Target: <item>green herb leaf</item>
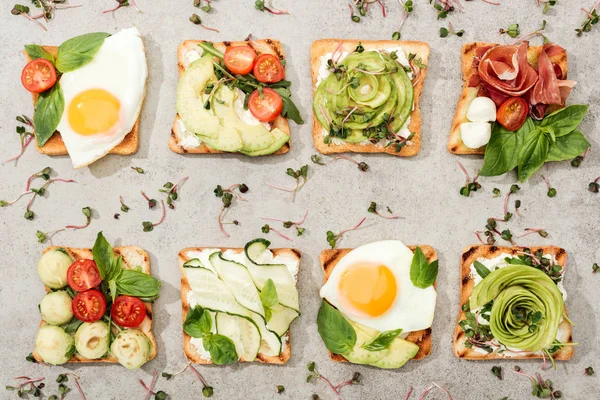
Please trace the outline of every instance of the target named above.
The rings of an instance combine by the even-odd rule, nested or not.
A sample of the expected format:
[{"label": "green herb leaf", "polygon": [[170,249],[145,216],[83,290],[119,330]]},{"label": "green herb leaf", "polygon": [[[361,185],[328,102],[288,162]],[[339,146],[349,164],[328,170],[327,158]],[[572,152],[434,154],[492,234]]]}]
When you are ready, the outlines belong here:
[{"label": "green herb leaf", "polygon": [[491,138],[485,149],[484,164],[479,173],[482,176],[494,176],[501,175],[517,167],[519,150],[522,146],[523,138],[536,127],[531,118],[527,118],[526,122],[516,132],[512,132],[506,129],[497,123],[493,124]]},{"label": "green herb leaf", "polygon": [[291,99],[289,94],[289,90],[284,88],[273,88],[281,97],[283,102],[283,106],[281,114],[284,117],[292,120],[297,124],[304,124],[304,120],[303,120],[297,107]]},{"label": "green herb leaf", "polygon": [[102,32],[96,32],[77,36],[62,43],[59,47],[56,62],[56,66],[57,70],[63,73],[69,72],[77,69],[91,62],[94,56],[98,51],[106,38],[110,36],[110,34]]},{"label": "green herb leaf", "polygon": [[41,46],[34,44],[28,44],[30,45],[25,45],[25,50],[30,59],[33,60],[41,58],[44,58],[54,63],[54,57],[50,54],[45,51]]},{"label": "green herb leaf", "polygon": [[204,50],[202,51],[208,53],[218,58],[223,59],[225,54],[216,49],[212,43],[208,42],[201,42],[197,45]]},{"label": "green herb leaf", "polygon": [[108,281],[115,278],[120,272],[120,263],[117,258],[110,243],[107,241],[101,232],[99,232],[96,240],[92,249],[93,260],[95,261],[101,276],[102,280]]},{"label": "green herb leaf", "polygon": [[544,163],[549,153],[550,141],[546,134],[539,128],[537,128],[528,133],[524,139],[523,145],[519,153],[518,170],[519,179],[524,182],[538,170]]},{"label": "green herb leaf", "polygon": [[438,259],[429,264],[421,248],[417,247],[415,250],[410,269],[410,277],[413,284],[420,288],[426,288],[430,286],[435,282],[438,272]]},{"label": "green herb leaf", "polygon": [[196,306],[189,310],[183,323],[183,329],[185,333],[192,337],[197,338],[201,338],[205,335],[211,332],[212,326],[212,318],[210,315],[209,311],[204,309],[200,306]]},{"label": "green herb leaf", "polygon": [[565,108],[558,110],[547,116],[543,119],[540,125],[541,128],[552,128],[554,134],[557,138],[568,134],[572,132],[580,125],[587,113],[589,106],[585,105],[572,105]]},{"label": "green herb leaf", "polygon": [[340,312],[324,300],[323,300],[319,310],[317,319],[318,331],[328,350],[335,354],[343,354],[351,350],[355,346],[357,338],[355,330],[352,326]]},{"label": "green herb leaf", "polygon": [[278,296],[275,285],[272,279],[269,278],[266,283],[263,289],[260,293],[260,298],[262,303],[265,308],[270,308],[274,306],[278,303]]},{"label": "green herb leaf", "polygon": [[589,142],[579,130],[575,129],[569,134],[557,137],[555,143],[551,145],[546,161],[562,161],[574,158],[585,152],[590,146]]},{"label": "green herb leaf", "polygon": [[65,325],[63,327],[66,333],[71,334],[75,334],[75,333],[79,327],[83,322],[77,318],[73,317],[71,321]]},{"label": "green herb leaf", "polygon": [[482,278],[484,278],[490,274],[491,272],[485,265],[478,261],[474,261],[474,267],[476,271],[481,277]]},{"label": "green herb leaf", "polygon": [[58,81],[52,88],[40,94],[36,100],[34,116],[34,127],[38,146],[43,146],[55,132],[64,111],[64,98]]},{"label": "green herb leaf", "polygon": [[116,280],[117,290],[118,294],[131,295],[129,296],[153,298],[158,296],[161,285],[159,280],[141,271],[129,270],[123,270]]},{"label": "green herb leaf", "polygon": [[379,351],[387,349],[402,331],[402,329],[396,329],[398,330],[385,331],[381,333],[375,338],[371,342],[365,343],[360,347],[368,351]]},{"label": "green herb leaf", "polygon": [[229,364],[237,362],[238,358],[233,341],[225,336],[218,334],[206,334],[203,338],[203,346],[209,351],[212,361],[217,365]]}]

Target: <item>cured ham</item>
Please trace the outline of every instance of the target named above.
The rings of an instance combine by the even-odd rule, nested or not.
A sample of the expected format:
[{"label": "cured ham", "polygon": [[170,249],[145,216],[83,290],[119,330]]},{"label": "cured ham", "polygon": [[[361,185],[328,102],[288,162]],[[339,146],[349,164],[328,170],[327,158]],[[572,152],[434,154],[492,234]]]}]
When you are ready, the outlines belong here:
[{"label": "cured ham", "polygon": [[540,53],[538,63],[538,72],[539,78],[532,90],[530,96],[530,102],[534,105],[538,104],[555,105],[564,105],[566,100],[575,84],[575,81],[562,79],[562,70],[557,77],[557,72],[550,59],[551,56],[565,51],[561,47],[555,44],[546,44]]}]

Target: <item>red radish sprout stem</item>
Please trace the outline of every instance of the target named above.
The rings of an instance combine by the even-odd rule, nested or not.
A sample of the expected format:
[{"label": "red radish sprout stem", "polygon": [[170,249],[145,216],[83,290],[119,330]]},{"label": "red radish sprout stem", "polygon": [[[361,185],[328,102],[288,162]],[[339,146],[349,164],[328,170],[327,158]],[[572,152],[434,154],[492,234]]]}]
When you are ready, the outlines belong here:
[{"label": "red radish sprout stem", "polygon": [[335,386],[335,387],[338,391],[343,387],[349,385],[351,385],[355,382],[351,379],[346,381],[345,381]]},{"label": "red radish sprout stem", "polygon": [[65,229],[75,229],[75,230],[79,229],[83,229],[89,226],[91,222],[91,220],[89,220],[83,225],[71,225],[65,226]]},{"label": "red radish sprout stem", "polygon": [[208,386],[206,382],[198,371],[189,363],[187,367],[189,367],[196,376],[200,381],[203,385],[204,387]]},{"label": "red radish sprout stem", "polygon": [[31,135],[27,135],[26,139],[24,139],[21,143],[21,148],[20,152],[16,155],[4,161],[4,163],[8,163],[13,161],[17,161],[24,153],[26,149],[32,140],[33,138],[33,134],[29,134]]},{"label": "red radish sprout stem", "polygon": [[[38,25],[41,28],[45,31],[47,31],[47,28],[42,24],[34,18],[28,14],[27,13],[23,13],[20,15],[22,15],[31,21],[32,21]],[[45,17],[45,12],[44,15]]]},{"label": "red radish sprout stem", "polygon": [[86,397],[78,381],[79,377],[72,373],[68,372],[65,374],[72,376],[74,384],[78,390],[82,400],[86,400]]},{"label": "red radish sprout stem", "polygon": [[480,235],[481,232],[477,231],[474,232],[477,238],[481,243],[485,245],[486,243],[487,245],[487,243],[483,241]]},{"label": "red radish sprout stem", "polygon": [[532,258],[533,263],[540,264],[541,262],[539,258],[533,254],[531,253],[527,253],[523,251],[518,251],[513,254],[528,256]]},{"label": "red radish sprout stem", "polygon": [[293,193],[294,191],[295,193],[295,189],[290,189],[279,186],[274,185],[272,184],[266,183],[266,185],[272,188],[279,190]]},{"label": "red radish sprout stem", "polygon": [[492,0],[482,0],[483,2],[494,5],[500,5],[500,3]]},{"label": "red radish sprout stem", "polygon": [[180,186],[189,179],[189,176],[186,176],[183,178],[175,184],[172,187],[168,192],[169,194],[177,190],[179,187]]},{"label": "red radish sprout stem", "polygon": [[466,184],[467,186],[471,183],[469,174],[468,173],[466,169],[463,164],[459,161],[457,161],[457,163],[460,168],[464,174],[466,178]]},{"label": "red radish sprout stem", "polygon": [[326,383],[328,384],[328,385],[339,398],[341,396],[339,392],[336,387],[332,384],[330,380],[319,374],[317,374],[316,377],[322,380]]},{"label": "red radish sprout stem", "polygon": [[545,230],[546,229],[540,228],[525,228],[525,230],[526,232],[522,234],[517,236],[519,238],[535,233],[538,233]]},{"label": "red radish sprout stem", "polygon": [[404,399],[404,400],[408,400],[410,397],[413,391],[413,387],[410,387],[408,392]]},{"label": "red radish sprout stem", "polygon": [[546,184],[548,189],[551,189],[551,185],[548,179],[543,175],[542,176],[542,177]]},{"label": "red radish sprout stem", "polygon": [[419,399],[420,400],[421,400],[425,399],[426,395],[435,387],[433,385],[429,387],[424,391]]},{"label": "red radish sprout stem", "polygon": [[436,386],[436,387],[442,391],[447,394],[447,395],[450,400],[454,400],[450,393],[449,393],[447,389],[444,388],[435,382],[432,382],[432,384]]},{"label": "red radish sprout stem", "polygon": [[175,376],[176,376],[182,373],[190,366],[191,362],[191,361],[187,363],[184,367],[184,368],[179,371],[170,375]]},{"label": "red radish sprout stem", "polygon": [[350,110],[350,111],[342,121],[342,127],[343,127],[345,123],[349,118],[358,108],[356,105],[355,107]]},{"label": "red radish sprout stem", "polygon": [[[302,225],[305,221],[308,213],[308,210],[306,210],[301,220],[296,222],[292,222],[290,221],[292,225],[298,226]],[[264,220],[275,221],[284,223],[289,221],[287,220],[279,219],[277,218],[267,217],[263,217]]]},{"label": "red radish sprout stem", "polygon": [[384,5],[381,1],[382,0],[376,0],[376,1],[380,6],[382,9],[382,14],[385,19],[386,16],[386,9]]},{"label": "red radish sprout stem", "polygon": [[282,233],[276,229],[275,228],[269,227],[269,230],[274,232],[284,239],[291,241],[291,238]]},{"label": "red radish sprout stem", "polygon": [[140,382],[144,387],[147,391],[145,398],[145,400],[150,400],[151,396],[155,394],[153,390],[157,380],[158,376],[158,371],[154,370],[152,379],[148,387],[147,388],[145,384],[144,383],[140,378]]},{"label": "red radish sprout stem", "polygon": [[[341,39],[336,48],[332,54],[332,56],[331,60],[333,61],[334,65],[336,65],[340,58],[342,54],[341,47],[342,49],[343,42]],[[349,5],[353,14],[353,10],[350,4]],[[335,55],[335,59],[334,61],[334,57]]]},{"label": "red radish sprout stem", "polygon": [[227,207],[222,207],[221,211],[218,217],[218,221],[219,227],[221,231],[225,236],[225,237],[229,238],[230,236],[225,230],[223,225],[222,218],[224,215],[226,208]]},{"label": "red radish sprout stem", "polygon": [[364,217],[356,226],[340,231],[336,237],[339,238],[345,233],[358,229],[364,222],[366,219],[366,217]]},{"label": "red radish sprout stem", "polygon": [[[47,181],[41,188],[46,189],[51,183],[59,181],[59,182],[72,183],[76,181],[72,180],[68,180],[60,178],[55,178]],[[37,193],[33,191],[33,195],[30,200],[27,206],[26,211],[29,211],[32,204],[37,195]]]},{"label": "red radish sprout stem", "polygon": [[162,201],[161,199],[161,203],[162,213],[161,218],[158,222],[153,224],[152,226],[154,227],[159,225],[164,221],[166,214],[166,210],[163,199]]}]

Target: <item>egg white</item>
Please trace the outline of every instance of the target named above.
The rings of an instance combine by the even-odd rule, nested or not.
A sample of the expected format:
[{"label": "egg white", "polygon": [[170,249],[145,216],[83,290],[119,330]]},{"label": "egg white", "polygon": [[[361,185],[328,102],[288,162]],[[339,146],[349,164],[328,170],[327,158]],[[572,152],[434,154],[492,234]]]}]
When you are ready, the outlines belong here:
[{"label": "egg white", "polygon": [[[65,109],[57,129],[60,133],[71,159],[74,168],[82,167],[90,164],[105,155],[122,142],[125,137],[132,129],[139,115],[145,94],[145,88],[148,72],[144,47],[140,32],[135,28],[125,29],[105,39],[103,43],[91,62],[80,68],[62,75],[60,84],[65,102]],[[87,136],[76,133],[71,127],[68,120],[68,112],[69,106],[75,96],[88,89],[102,89],[108,91],[120,101],[120,114],[119,119],[115,126],[108,132]]]},{"label": "egg white", "polygon": [[[320,295],[339,310],[345,317],[355,322],[380,331],[394,330],[401,328],[404,334],[411,332],[429,328],[433,321],[437,294],[433,286],[423,289],[414,286],[410,278],[410,268],[413,256],[413,252],[401,242],[396,240],[386,240],[372,243],[358,247],[347,254],[338,262],[327,281],[320,291]],[[349,267],[360,264],[377,265],[384,265],[391,270],[395,278],[398,292],[395,301],[387,312],[377,317],[367,318],[344,306],[340,300],[340,295],[338,290],[340,279]]]}]

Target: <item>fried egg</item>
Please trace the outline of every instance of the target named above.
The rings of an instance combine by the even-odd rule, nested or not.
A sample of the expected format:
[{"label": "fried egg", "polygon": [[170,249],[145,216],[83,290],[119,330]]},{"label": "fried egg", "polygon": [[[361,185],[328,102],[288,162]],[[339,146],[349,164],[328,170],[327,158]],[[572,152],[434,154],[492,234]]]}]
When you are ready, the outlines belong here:
[{"label": "fried egg", "polygon": [[376,242],[361,246],[351,251],[338,262],[327,281],[320,291],[320,295],[336,308],[348,319],[379,331],[402,329],[403,333],[429,328],[433,322],[436,298],[436,292],[433,286],[423,289],[414,286],[410,278],[410,267],[414,253],[400,241],[389,240]]},{"label": "fried egg", "polygon": [[106,38],[91,62],[80,68],[62,75],[60,85],[65,103],[64,111],[57,129],[60,133],[75,168],[86,166],[105,155],[122,142],[125,137],[132,129],[138,118],[144,97],[146,80],[148,74],[144,47],[140,33],[137,28],[126,29]]}]

